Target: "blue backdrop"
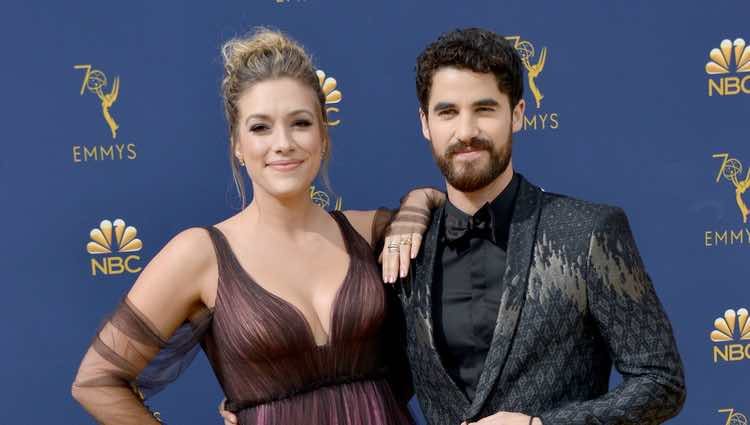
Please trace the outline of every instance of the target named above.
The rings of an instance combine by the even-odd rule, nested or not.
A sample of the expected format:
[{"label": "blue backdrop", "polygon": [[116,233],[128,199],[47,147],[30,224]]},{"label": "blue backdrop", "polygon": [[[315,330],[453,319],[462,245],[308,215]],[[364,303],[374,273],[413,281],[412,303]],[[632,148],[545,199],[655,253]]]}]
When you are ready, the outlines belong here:
[{"label": "blue backdrop", "polygon": [[[510,36],[535,71],[541,103],[527,87],[526,129],[515,136],[514,165],[533,182],[549,190],[625,208],[645,263],[674,327],[686,369],[688,396],[685,408],[673,424],[739,424],[750,407],[746,387],[750,379],[750,325],[743,320],[750,305],[746,278],[750,231],[742,214],[750,158],[749,133],[750,53],[738,39],[749,39],[747,1],[682,2],[444,1],[233,0],[221,2],[5,2],[0,20],[0,37],[3,55],[2,82],[3,149],[0,158],[0,196],[6,241],[2,244],[3,320],[8,331],[0,355],[3,386],[0,390],[0,423],[93,423],[70,396],[70,384],[95,328],[134,281],[140,268],[180,229],[218,222],[237,210],[227,159],[227,135],[218,88],[222,73],[220,43],[259,24],[287,30],[313,53],[316,65],[336,81],[342,98],[333,111],[331,179],[336,193],[316,194],[346,208],[366,209],[395,204],[400,195],[415,185],[443,185],[419,130],[413,72],[416,54],[441,33],[457,27],[482,26]],[[223,395],[202,353],[183,377],[151,402],[171,424],[221,423],[215,409]],[[137,241],[104,254],[86,248],[101,221],[123,219]],[[109,123],[102,111],[108,103]]]}]

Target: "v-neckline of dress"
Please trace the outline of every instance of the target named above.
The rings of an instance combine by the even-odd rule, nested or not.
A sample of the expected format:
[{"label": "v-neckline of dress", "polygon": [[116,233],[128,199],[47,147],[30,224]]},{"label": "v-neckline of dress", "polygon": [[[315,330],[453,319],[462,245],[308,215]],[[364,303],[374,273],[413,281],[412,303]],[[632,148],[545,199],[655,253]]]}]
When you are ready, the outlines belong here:
[{"label": "v-neckline of dress", "polygon": [[337,224],[342,238],[344,242],[345,250],[348,257],[348,261],[347,270],[343,280],[337,289],[332,300],[329,313],[329,330],[322,329],[326,336],[326,342],[323,344],[318,344],[315,338],[315,334],[309,320],[298,306],[271,291],[258,282],[240,262],[234,250],[223,232],[215,226],[212,226],[221,236],[227,248],[231,261],[235,262],[242,274],[249,282],[263,293],[290,309],[302,322],[304,327],[307,331],[311,343],[315,348],[322,349],[331,346],[334,341],[334,337],[333,333],[335,329],[334,322],[336,310],[339,304],[339,297],[351,279],[351,275],[353,266],[352,248],[343,221],[347,219],[337,211],[334,211],[329,213]]}]

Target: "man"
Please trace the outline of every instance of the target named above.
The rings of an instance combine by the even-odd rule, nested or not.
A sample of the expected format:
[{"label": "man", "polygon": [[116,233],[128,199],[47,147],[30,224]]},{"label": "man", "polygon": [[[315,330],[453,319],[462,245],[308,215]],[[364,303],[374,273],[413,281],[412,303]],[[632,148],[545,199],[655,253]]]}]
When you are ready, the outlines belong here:
[{"label": "man", "polygon": [[[433,215],[410,277],[397,286],[405,320],[406,346],[416,395],[429,424],[475,423],[484,425],[573,424],[656,424],[676,415],[686,399],[682,366],[670,325],[642,263],[623,210],[544,192],[514,171],[512,163],[512,134],[522,129],[524,108],[521,61],[513,47],[501,36],[480,28],[447,32],[419,55],[416,69],[422,131],[446,180],[448,202]],[[609,391],[609,376],[613,365],[624,378],[621,384]]]},{"label": "man", "polygon": [[[677,414],[685,398],[683,371],[670,325],[644,269],[623,211],[544,192],[513,171],[511,134],[522,129],[524,109],[521,62],[513,47],[501,36],[478,28],[445,33],[419,56],[417,66],[417,90],[423,134],[430,142],[437,162],[447,181],[448,203],[434,214],[410,282],[402,286],[402,299],[407,327],[407,346],[417,397],[430,424],[478,421],[482,424],[528,424],[533,416],[536,423],[553,424],[659,423]],[[624,378],[620,385],[608,392],[612,363]]]}]

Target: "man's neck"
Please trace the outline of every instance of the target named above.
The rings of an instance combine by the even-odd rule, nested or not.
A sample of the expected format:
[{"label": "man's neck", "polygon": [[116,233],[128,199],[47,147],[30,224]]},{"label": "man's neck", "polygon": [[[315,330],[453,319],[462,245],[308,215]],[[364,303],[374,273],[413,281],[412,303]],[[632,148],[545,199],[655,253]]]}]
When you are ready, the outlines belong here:
[{"label": "man's neck", "polygon": [[482,207],[485,203],[490,203],[502,193],[509,186],[514,174],[512,164],[509,164],[505,171],[492,182],[486,186],[474,192],[463,192],[456,189],[449,184],[446,184],[448,200],[456,207],[463,212],[467,214],[472,215]]}]

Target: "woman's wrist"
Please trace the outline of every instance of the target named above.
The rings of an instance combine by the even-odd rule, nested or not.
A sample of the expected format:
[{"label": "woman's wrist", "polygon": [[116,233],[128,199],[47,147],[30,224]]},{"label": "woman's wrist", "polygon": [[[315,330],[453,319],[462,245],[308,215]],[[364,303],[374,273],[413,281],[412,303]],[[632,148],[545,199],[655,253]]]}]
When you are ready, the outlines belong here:
[{"label": "woman's wrist", "polygon": [[430,201],[430,209],[433,210],[443,205],[447,199],[447,195],[441,191],[437,189],[433,188],[425,188],[428,192],[427,196]]},{"label": "woman's wrist", "polygon": [[446,201],[446,195],[438,189],[431,187],[423,187],[414,189],[407,193],[401,200],[401,204],[403,205],[407,203],[412,206],[421,206],[431,211],[441,206]]}]

